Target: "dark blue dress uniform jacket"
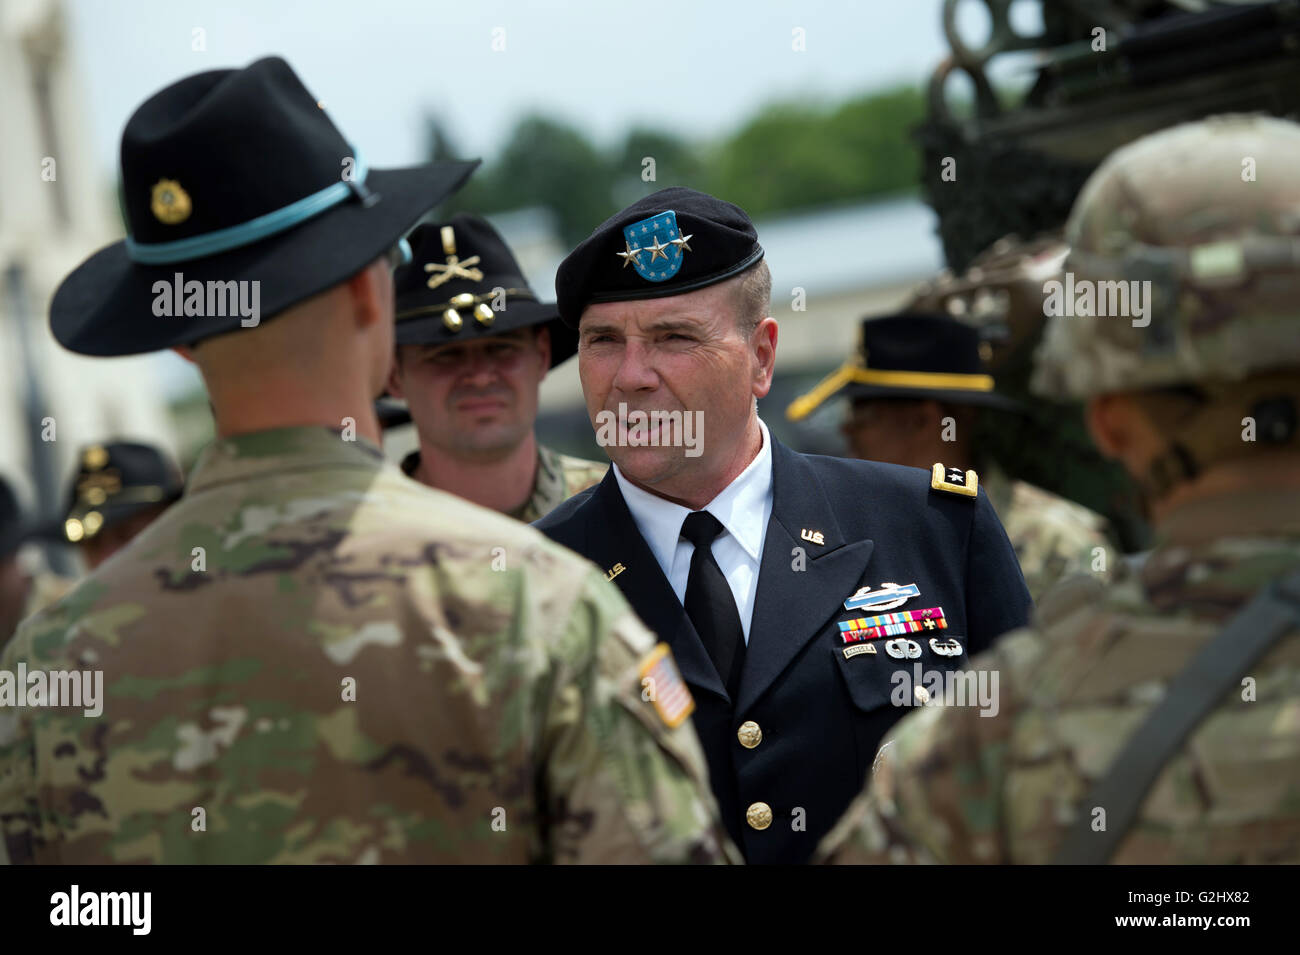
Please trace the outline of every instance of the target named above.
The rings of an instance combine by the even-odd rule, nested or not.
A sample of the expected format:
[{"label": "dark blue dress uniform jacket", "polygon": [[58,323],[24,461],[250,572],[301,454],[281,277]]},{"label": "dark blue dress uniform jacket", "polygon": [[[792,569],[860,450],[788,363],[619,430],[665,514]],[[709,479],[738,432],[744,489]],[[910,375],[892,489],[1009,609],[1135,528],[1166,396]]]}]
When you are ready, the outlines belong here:
[{"label": "dark blue dress uniform jacket", "polygon": [[[712,784],[729,832],[750,863],[803,863],[864,785],[883,735],[910,709],[890,702],[903,696],[889,678],[896,670],[958,670],[1002,633],[1025,624],[1032,605],[1013,550],[983,490],[975,498],[932,489],[928,472],[894,465],[796,453],[773,440],[773,504],[764,545],[745,664],[737,699],[730,699],[698,635],[630,514],[611,470],[600,484],[573,497],[535,524],[542,532],[608,571],[620,562],[626,568],[613,578],[644,623],[669,644],[697,705],[692,719],[708,759]],[[942,607],[948,629],[907,635],[923,647],[921,658],[896,660],[885,653],[885,639],[873,640],[878,652],[845,658],[837,621],[891,611],[845,610],[844,601],[861,587],[878,588],[883,583],[916,584],[921,594],[894,610]],[[928,645],[929,636],[956,639],[965,651],[958,657],[939,657]],[[750,825],[748,809],[759,802],[771,807],[772,821],[764,830]],[[742,745],[737,730],[748,721],[758,724],[763,739],[751,749]],[[804,530],[823,535],[821,545],[801,538]]]}]

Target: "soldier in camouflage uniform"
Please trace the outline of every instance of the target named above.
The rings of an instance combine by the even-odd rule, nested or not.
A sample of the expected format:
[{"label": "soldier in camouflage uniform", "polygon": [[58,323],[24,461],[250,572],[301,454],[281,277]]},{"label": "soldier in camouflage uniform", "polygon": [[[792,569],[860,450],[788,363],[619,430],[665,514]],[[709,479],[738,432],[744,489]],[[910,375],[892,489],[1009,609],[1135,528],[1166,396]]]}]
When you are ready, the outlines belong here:
[{"label": "soldier in camouflage uniform", "polygon": [[1018,403],[994,391],[994,378],[982,372],[978,331],[946,314],[905,313],[863,320],[857,356],[791,405],[786,416],[798,421],[842,391],[851,401],[842,431],[853,457],[929,469],[936,463],[975,470],[1014,548],[1031,596],[1036,600],[1065,575],[1094,572],[1105,580],[1113,548],[1106,519],[1089,509],[1022,480],[1011,480],[999,466],[981,456],[971,440],[980,408],[1016,413]]},{"label": "soldier in camouflage uniform", "polygon": [[[393,346],[391,263],[383,258],[419,214],[461,185],[473,164],[457,163],[344,175],[352,150],[284,61],[271,57],[243,69],[200,73],[164,90],[136,110],[123,135],[123,190],[131,240],[99,252],[64,281],[51,306],[51,328],[64,346],[98,355],[189,344],[212,399],[219,438],[200,456],[182,500],[58,604],[24,624],[0,656],[0,846],[14,862],[675,862],[720,860],[728,851],[689,714],[693,704],[672,662],[596,568],[519,523],[410,481],[381,457],[372,402],[387,377]],[[200,277],[261,275],[262,316],[248,327],[236,313],[147,319],[150,288],[178,268]],[[102,714],[4,700],[22,671],[102,672]],[[170,226],[194,222],[177,240]]]},{"label": "soldier in camouflage uniform", "polygon": [[539,385],[548,371],[574,355],[578,334],[560,322],[555,305],[538,302],[504,240],[488,222],[476,216],[461,213],[446,223],[420,225],[412,234],[413,261],[396,272],[397,350],[388,392],[407,399],[421,445],[402,460],[402,471],[419,481],[530,523],[544,516],[565,499],[597,483],[609,465],[569,457],[539,444],[534,434]]},{"label": "soldier in camouflage uniform", "polygon": [[[1051,319],[1034,383],[1040,392],[1088,398],[1088,426],[1102,452],[1120,459],[1145,489],[1158,541],[1145,563],[1107,590],[1085,577],[1062,585],[1041,607],[1034,629],[1008,635],[975,665],[1000,674],[1000,709],[990,718],[969,707],[927,708],[902,721],[879,762],[871,787],[823,844],[822,854],[838,861],[1046,862],[1064,846],[1103,837],[1091,791],[1188,662],[1271,583],[1300,569],[1300,433],[1296,421],[1300,402],[1300,166],[1300,126],[1270,117],[1223,116],[1174,127],[1128,145],[1109,158],[1083,188],[1067,225],[1072,251],[1067,268],[1077,292],[1108,280],[1150,281],[1149,322],[1104,311]],[[1300,863],[1300,732],[1300,632],[1293,609],[1277,640],[1224,695],[1205,700],[1210,712],[1155,767],[1131,827],[1104,836],[1119,840],[1109,858],[1116,863]]]}]

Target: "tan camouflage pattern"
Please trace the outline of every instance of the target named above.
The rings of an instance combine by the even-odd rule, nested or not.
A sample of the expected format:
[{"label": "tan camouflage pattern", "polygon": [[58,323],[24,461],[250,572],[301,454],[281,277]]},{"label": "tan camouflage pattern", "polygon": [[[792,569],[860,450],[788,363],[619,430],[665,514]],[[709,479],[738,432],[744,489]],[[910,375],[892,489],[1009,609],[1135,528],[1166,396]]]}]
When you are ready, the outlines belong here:
[{"label": "tan camouflage pattern", "polygon": [[[609,467],[608,463],[599,463],[564,455],[539,444],[537,466],[533,491],[522,506],[508,515],[525,523],[531,523],[543,517],[565,500],[601,481]],[[401,465],[403,472],[414,479],[420,464],[420,453],[417,449],[406,456]]]},{"label": "tan camouflage pattern", "polygon": [[599,463],[561,454],[538,444],[538,465],[533,494],[521,509],[510,516],[528,523],[538,520],[570,497],[600,482],[608,470],[609,462]]},{"label": "tan camouflage pattern", "polygon": [[[870,788],[822,844],[820,857],[837,862],[1043,863],[1051,859],[1072,819],[1091,819],[1091,808],[1080,804],[1174,677],[1257,591],[1300,564],[1300,511],[1291,492],[1254,490],[1184,505],[1164,520],[1156,547],[1139,571],[1116,582],[1108,592],[1090,578],[1064,583],[1043,605],[1033,629],[1011,633],[974,664],[999,671],[1000,712],[985,718],[973,707],[927,707],[901,720],[878,762]],[[1165,768],[1149,793],[1137,821],[1113,858],[1114,863],[1215,864],[1300,862],[1300,633],[1297,628],[1251,669],[1255,701],[1245,700],[1245,689],[1230,692]]]},{"label": "tan camouflage pattern", "polygon": [[1176,126],[1143,138],[1114,152],[1085,184],[1066,224],[1066,238],[1072,249],[1064,267],[1077,281],[1151,280],[1150,323],[1143,328],[1122,317],[1049,317],[1037,357],[1032,389],[1043,395],[1081,397],[1108,392],[1161,387],[1191,381],[1233,381],[1273,369],[1300,366],[1300,338],[1295,329],[1296,302],[1300,299],[1300,177],[1300,125],[1267,116],[1228,115]]},{"label": "tan camouflage pattern", "polygon": [[[24,620],[60,600],[75,587],[77,580],[62,576],[49,571],[41,571],[33,575],[23,613]],[[11,635],[3,635],[5,643]]]},{"label": "tan camouflage pattern", "polygon": [[1111,541],[1108,521],[1099,514],[1081,505],[1023,481],[1012,481],[999,468],[993,467],[981,472],[979,480],[990,500],[1014,548],[1030,594],[1036,602],[1055,584],[1066,577],[1078,574],[1094,574],[1098,580],[1108,580],[1111,563],[1119,559],[1120,551]]},{"label": "tan camouflage pattern", "polygon": [[[708,789],[705,759],[689,721],[670,731],[644,697],[637,666],[656,642],[597,568],[514,521],[409,481],[372,446],[321,428],[292,428],[219,440],[202,454],[182,500],[51,609],[26,622],[0,656],[0,668],[97,668],[104,672],[104,711],[89,719],[79,709],[21,708],[0,711],[0,828],[12,861],[37,863],[710,862],[733,858]],[[195,548],[204,548],[206,570],[194,570]],[[346,678],[355,679],[355,701],[344,700]]]}]

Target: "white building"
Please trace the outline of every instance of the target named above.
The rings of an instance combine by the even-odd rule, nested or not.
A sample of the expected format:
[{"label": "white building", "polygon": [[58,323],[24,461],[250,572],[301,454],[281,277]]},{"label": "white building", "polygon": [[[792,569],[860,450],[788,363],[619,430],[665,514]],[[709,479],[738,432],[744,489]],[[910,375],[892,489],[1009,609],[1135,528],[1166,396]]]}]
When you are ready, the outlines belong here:
[{"label": "white building", "polygon": [[[112,193],[103,184],[89,139],[83,87],[68,42],[64,7],[60,0],[0,0],[0,472],[15,485],[20,497],[39,506],[47,518],[60,506],[79,445],[114,438],[151,441],[175,453],[176,442],[157,372],[158,363],[147,358],[94,359],[71,355],[53,340],[48,327],[48,305],[61,278],[95,250],[122,235]],[[31,419],[48,419],[43,439],[31,429]]]}]

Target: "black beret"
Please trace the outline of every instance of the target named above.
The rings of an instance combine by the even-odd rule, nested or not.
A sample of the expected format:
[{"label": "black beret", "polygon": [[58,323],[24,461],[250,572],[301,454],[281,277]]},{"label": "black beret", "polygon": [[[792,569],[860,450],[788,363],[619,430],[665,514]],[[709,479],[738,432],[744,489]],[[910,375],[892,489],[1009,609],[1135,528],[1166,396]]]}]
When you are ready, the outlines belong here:
[{"label": "black beret", "polygon": [[604,222],[561,263],[556,279],[558,305],[562,321],[576,329],[583,311],[589,304],[670,296],[697,290],[731,278],[759,262],[764,254],[749,216],[738,206],[688,188],[670,187],[643,198]]},{"label": "black beret", "polygon": [[[523,327],[548,324],[551,335],[551,368],[570,357],[576,349],[577,334],[559,323],[556,305],[539,302],[506,242],[490,223],[478,216],[462,212],[446,222],[419,225],[408,238],[412,251],[412,261],[395,271],[396,344],[446,344],[495,336]],[[502,289],[500,312],[492,309],[499,299],[494,289]]]}]

